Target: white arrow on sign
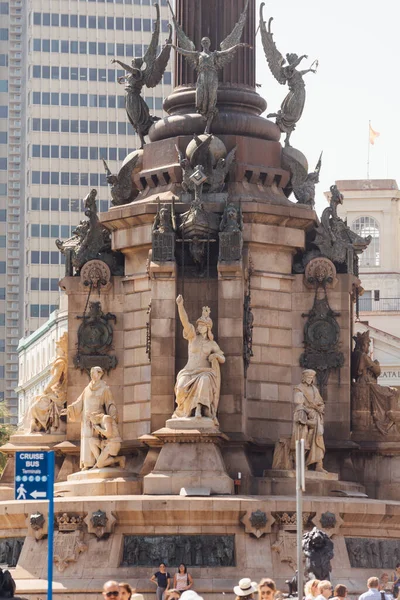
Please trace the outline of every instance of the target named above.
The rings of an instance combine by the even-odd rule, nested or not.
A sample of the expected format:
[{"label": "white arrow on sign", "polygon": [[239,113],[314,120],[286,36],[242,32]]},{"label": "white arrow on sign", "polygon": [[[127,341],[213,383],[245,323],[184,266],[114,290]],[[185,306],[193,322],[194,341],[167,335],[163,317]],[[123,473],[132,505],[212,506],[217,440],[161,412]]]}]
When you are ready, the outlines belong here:
[{"label": "white arrow on sign", "polygon": [[30,495],[35,499],[42,498],[46,498],[46,492],[40,492],[36,490],[34,490]]}]

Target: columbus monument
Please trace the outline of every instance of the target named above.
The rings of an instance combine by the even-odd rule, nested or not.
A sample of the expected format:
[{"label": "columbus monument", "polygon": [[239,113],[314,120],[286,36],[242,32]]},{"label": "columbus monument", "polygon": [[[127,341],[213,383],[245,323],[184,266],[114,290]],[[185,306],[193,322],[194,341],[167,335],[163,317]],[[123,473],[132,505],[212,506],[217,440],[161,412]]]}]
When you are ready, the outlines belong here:
[{"label": "columbus monument", "polygon": [[[30,406],[23,426],[1,450],[9,458],[0,483],[0,546],[21,595],[31,598],[46,594],[47,503],[13,501],[14,455],[18,450],[55,450],[56,456],[54,565],[54,594],[93,599],[105,580],[129,581],[141,594],[155,593],[148,579],[162,560],[170,572],[182,562],[189,566],[197,591],[208,600],[230,592],[239,575],[256,580],[270,575],[282,590],[296,569],[296,530],[294,442],[305,439],[307,469],[303,519],[310,556],[321,539],[328,549],[332,580],[347,584],[353,596],[361,592],[370,573],[393,569],[400,556],[400,410],[397,391],[378,385],[379,366],[369,355],[369,339],[353,339],[353,322],[362,288],[358,273],[358,257],[371,240],[354,234],[336,212],[344,196],[332,185],[328,205],[319,220],[313,208],[322,159],[313,170],[296,144],[296,131],[307,108],[306,83],[317,74],[317,64],[302,54],[286,54],[272,28],[272,3],[256,14],[256,0],[177,0],[171,17],[172,31],[163,45],[157,8],[153,39],[145,55],[124,66],[127,117],[138,132],[142,147],[126,157],[117,174],[106,169],[112,208],[98,217],[95,190],[89,190],[84,202],[86,217],[68,240],[57,240],[58,249],[65,255],[66,273],[59,285],[68,298],[68,332],[52,370],[51,384]],[[159,82],[168,60],[175,60],[175,91],[164,101],[165,119],[153,118],[141,92]],[[260,69],[269,68],[282,89],[282,106],[269,106],[256,90],[255,32],[258,28],[264,52]]]}]

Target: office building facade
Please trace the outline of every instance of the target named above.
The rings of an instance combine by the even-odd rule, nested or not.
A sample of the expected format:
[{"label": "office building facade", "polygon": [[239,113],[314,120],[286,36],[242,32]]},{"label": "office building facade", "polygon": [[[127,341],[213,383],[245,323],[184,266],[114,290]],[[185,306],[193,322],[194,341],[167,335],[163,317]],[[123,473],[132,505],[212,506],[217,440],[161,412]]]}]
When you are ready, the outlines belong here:
[{"label": "office building facade", "polygon": [[[2,21],[0,31],[0,333],[0,379],[4,368],[4,380],[0,385],[15,422],[17,415],[17,398],[15,392],[18,369],[17,347],[19,337],[31,335],[59,307],[60,293],[58,282],[63,275],[63,258],[55,244],[56,239],[67,239],[83,216],[83,200],[92,187],[97,189],[100,213],[108,209],[110,196],[102,159],[106,160],[111,171],[116,172],[127,154],[139,146],[139,140],[127,118],[124,106],[125,92],[117,79],[126,73],[112,58],[129,64],[134,56],[143,56],[151,39],[155,10],[149,0],[10,0],[0,3]],[[172,68],[168,67],[161,84],[154,89],[144,89],[143,93],[152,113],[161,118],[163,100],[172,90]],[[168,6],[161,0],[161,44],[168,36]]]}]

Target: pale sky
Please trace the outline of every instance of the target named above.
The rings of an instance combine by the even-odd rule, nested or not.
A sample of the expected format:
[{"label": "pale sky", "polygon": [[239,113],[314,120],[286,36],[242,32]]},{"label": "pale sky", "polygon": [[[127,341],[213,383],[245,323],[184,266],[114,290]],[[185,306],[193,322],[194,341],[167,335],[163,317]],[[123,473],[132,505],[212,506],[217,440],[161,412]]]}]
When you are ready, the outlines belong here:
[{"label": "pale sky", "polygon": [[[272,29],[277,47],[284,56],[288,53],[306,54],[310,58],[301,62],[301,69],[307,69],[316,57],[319,61],[318,73],[305,75],[307,97],[303,115],[291,137],[291,144],[306,155],[310,168],[314,168],[321,150],[324,150],[320,184],[316,188],[316,209],[319,215],[327,205],[323,193],[338,179],[363,179],[367,177],[368,127],[369,119],[374,130],[380,132],[380,136],[370,148],[370,178],[396,178],[400,186],[400,66],[398,61],[399,49],[400,0],[268,0],[264,8],[264,20],[268,22],[269,17],[273,15]],[[267,112],[276,112],[287,92],[287,86],[281,86],[270,73],[258,34],[257,43],[257,82],[263,86],[257,90],[268,102]],[[258,12],[261,0],[256,1]]]}]

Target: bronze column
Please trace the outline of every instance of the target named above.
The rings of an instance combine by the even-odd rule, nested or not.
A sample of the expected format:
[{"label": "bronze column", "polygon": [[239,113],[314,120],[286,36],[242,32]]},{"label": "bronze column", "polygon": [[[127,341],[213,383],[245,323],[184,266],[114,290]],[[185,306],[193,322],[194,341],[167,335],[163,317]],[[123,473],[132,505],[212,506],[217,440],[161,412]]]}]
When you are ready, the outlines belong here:
[{"label": "bronze column", "polygon": [[[233,29],[245,7],[247,0],[176,0],[176,16],[185,33],[194,43],[197,49],[201,48],[201,37],[210,37],[213,49],[219,49],[219,45]],[[247,13],[247,18],[241,41],[248,44],[253,48],[243,48],[239,49],[233,61],[220,72],[220,82],[224,84],[255,88],[255,0],[250,0]],[[196,76],[193,70],[181,55],[177,55],[175,66],[175,86],[195,84]]]}]

